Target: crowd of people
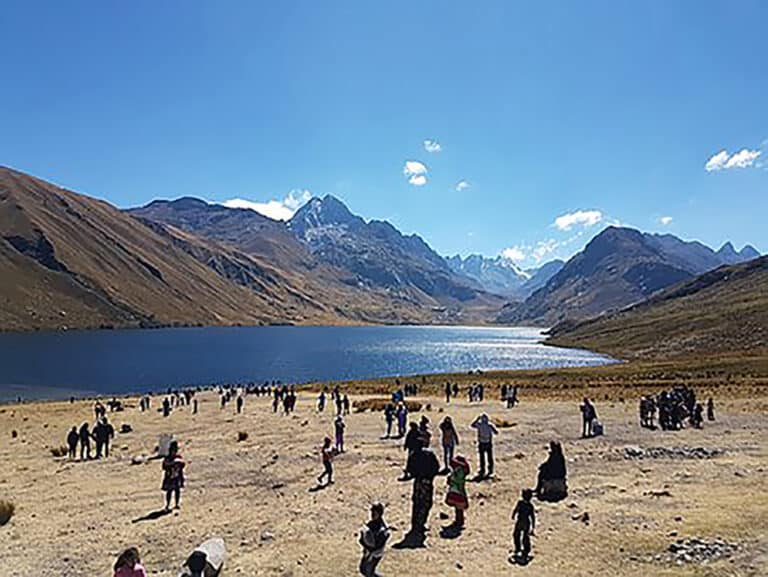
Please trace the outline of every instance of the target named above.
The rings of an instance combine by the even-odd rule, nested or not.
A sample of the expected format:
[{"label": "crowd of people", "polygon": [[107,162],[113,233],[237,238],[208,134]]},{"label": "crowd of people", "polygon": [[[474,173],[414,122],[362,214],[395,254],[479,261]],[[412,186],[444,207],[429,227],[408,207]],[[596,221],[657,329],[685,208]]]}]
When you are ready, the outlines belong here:
[{"label": "crowd of people", "polygon": [[[682,429],[686,422],[693,428],[701,428],[704,421],[704,407],[697,399],[695,391],[689,387],[682,385],[667,391],[662,391],[656,395],[643,396],[639,402],[640,423],[643,428],[656,429],[656,419],[658,415],[658,427],[665,431]],[[708,421],[715,421],[714,400],[710,397],[707,402],[706,411],[706,417]]]},{"label": "crowd of people", "polygon": [[[440,475],[445,477],[444,503],[454,511],[452,522],[440,530],[443,536],[456,537],[464,530],[467,520],[465,514],[470,505],[467,482],[480,482],[494,476],[494,441],[501,433],[487,413],[482,413],[466,425],[474,433],[478,469],[472,478],[470,460],[460,452],[461,440],[458,428],[450,415],[443,416],[438,426],[442,462],[432,449],[433,437],[430,418],[422,413],[418,420],[410,419],[407,397],[418,393],[418,386],[413,384],[402,385],[398,382],[389,402],[383,408],[386,430],[382,439],[400,439],[407,458],[400,481],[412,481],[410,526],[403,540],[394,546],[398,548],[420,547],[425,543],[429,516],[435,500],[435,481]],[[560,501],[568,494],[566,462],[561,442],[552,440],[546,460],[539,465],[535,487],[522,489],[520,498],[512,511],[514,554],[510,560],[523,564],[529,561],[536,520],[533,498],[543,501]],[[704,409],[691,388],[681,386],[654,396],[644,396],[640,402],[640,420],[643,427],[654,427],[656,415],[663,431],[681,428],[685,419],[693,427],[701,426]],[[335,409],[330,431],[323,439],[319,452],[322,469],[317,479],[319,489],[335,483],[333,460],[345,452],[346,421],[344,417],[350,413],[350,398],[336,386],[323,388],[317,398],[317,411],[322,414],[330,403]],[[95,458],[108,457],[110,440],[114,437],[114,429],[107,419],[105,406],[98,402],[93,406],[96,418],[92,430],[88,423],[72,428],[67,437],[70,457],[74,459],[79,445],[81,460],[91,459],[91,440],[96,443]],[[359,542],[363,552],[359,568],[361,575],[374,576],[391,533],[384,519],[384,505],[375,502],[370,508],[370,518],[360,531]],[[242,413],[245,395],[271,395],[274,413],[282,405],[285,415],[294,411],[296,403],[296,387],[276,383],[247,388],[219,387],[222,408],[234,399],[237,413]],[[186,464],[177,442],[172,440],[162,461],[162,490],[165,496],[165,510],[180,507]],[[584,398],[579,407],[582,419],[582,438],[603,434],[596,407],[590,399]],[[140,575],[143,570],[136,550],[128,549],[115,566],[115,576]],[[168,414],[172,408],[193,404],[197,413],[195,391],[172,391],[163,398],[163,414]],[[509,408],[519,403],[518,388],[504,385],[499,398]],[[467,387],[467,398],[474,403],[484,398],[483,385],[473,384]],[[445,383],[445,402],[449,404],[460,395],[457,384]],[[152,399],[149,394],[139,399],[140,411],[150,411]],[[707,417],[714,421],[714,403],[710,398],[707,404]]]}]

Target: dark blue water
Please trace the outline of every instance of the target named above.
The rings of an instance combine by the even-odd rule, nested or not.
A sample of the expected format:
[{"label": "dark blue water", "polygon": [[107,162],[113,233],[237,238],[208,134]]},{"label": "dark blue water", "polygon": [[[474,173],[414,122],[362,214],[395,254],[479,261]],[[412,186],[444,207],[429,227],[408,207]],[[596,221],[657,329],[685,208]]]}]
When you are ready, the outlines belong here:
[{"label": "dark blue water", "polygon": [[426,327],[287,327],[220,327],[177,329],[0,334],[0,400],[23,398],[63,398],[73,394],[115,394],[156,390],[179,386],[273,380],[298,383],[314,380],[324,381],[474,370],[544,368],[603,364],[611,360],[586,351],[543,346],[539,330],[518,328]]}]

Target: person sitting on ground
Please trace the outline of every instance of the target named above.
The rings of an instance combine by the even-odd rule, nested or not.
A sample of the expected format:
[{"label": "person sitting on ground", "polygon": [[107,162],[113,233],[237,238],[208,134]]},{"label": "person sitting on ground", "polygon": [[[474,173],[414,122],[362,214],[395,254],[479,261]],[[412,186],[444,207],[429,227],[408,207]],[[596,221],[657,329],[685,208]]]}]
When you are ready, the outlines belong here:
[{"label": "person sitting on ground", "polygon": [[162,485],[162,489],[165,493],[165,510],[169,512],[170,508],[171,496],[174,495],[175,509],[180,509],[180,498],[181,490],[184,486],[184,470],[186,465],[185,461],[179,453],[179,446],[176,440],[170,442],[168,453],[163,459],[162,468],[164,474]]},{"label": "person sitting on ground", "polygon": [[515,522],[513,535],[515,550],[514,555],[517,561],[525,562],[528,560],[531,549],[530,537],[534,536],[535,524],[535,511],[531,502],[533,493],[529,488],[522,491],[522,499],[519,500],[512,514],[512,518]]},{"label": "person sitting on ground", "polygon": [[125,550],[118,558],[114,566],[114,577],[147,577],[146,571],[141,563],[138,548],[132,547]]},{"label": "person sitting on ground", "polygon": [[383,518],[384,510],[384,506],[380,503],[374,503],[371,507],[370,511],[371,519],[364,526],[360,534],[359,542],[363,549],[362,558],[359,567],[360,573],[366,577],[376,577],[376,568],[384,555],[386,542],[389,538],[390,534],[389,530]]},{"label": "person sitting on ground", "polygon": [[456,455],[450,462],[451,471],[447,479],[448,489],[446,496],[446,504],[454,508],[455,514],[454,520],[451,527],[454,529],[463,529],[465,520],[464,511],[469,507],[468,498],[466,490],[466,480],[470,473],[470,467],[466,459],[460,455]]},{"label": "person sitting on ground", "polygon": [[549,454],[547,460],[539,466],[538,478],[535,490],[538,499],[543,500],[556,501],[565,498],[567,494],[566,476],[567,476],[565,460],[560,442],[552,441],[549,446]]},{"label": "person sitting on ground", "polygon": [[445,472],[449,471],[451,459],[453,459],[455,448],[459,443],[459,437],[454,425],[450,416],[446,416],[440,424],[439,426],[441,433],[441,439],[444,457],[444,470]]},{"label": "person sitting on ground", "polygon": [[329,437],[325,437],[321,451],[321,457],[324,470],[317,478],[318,484],[322,485],[323,479],[327,477],[327,485],[333,484],[333,473],[332,460],[335,455],[331,445],[331,440]]},{"label": "person sitting on ground", "polygon": [[[493,476],[494,472],[493,443],[493,436],[498,434],[496,427],[491,423],[487,414],[483,413],[470,425],[477,430],[478,450],[479,454],[480,470],[478,476],[479,479],[483,479]],[[488,467],[486,475],[486,460]]]},{"label": "person sitting on ground", "polygon": [[68,454],[70,459],[76,459],[76,450],[79,439],[79,435],[76,426],[73,426],[67,436]]}]

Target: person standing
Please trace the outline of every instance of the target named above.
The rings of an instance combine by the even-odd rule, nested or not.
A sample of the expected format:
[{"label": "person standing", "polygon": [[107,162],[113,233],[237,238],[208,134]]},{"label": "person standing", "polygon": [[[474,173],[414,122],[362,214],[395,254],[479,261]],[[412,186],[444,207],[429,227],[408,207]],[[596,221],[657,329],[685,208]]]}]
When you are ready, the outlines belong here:
[{"label": "person standing", "polygon": [[419,544],[423,544],[426,533],[426,527],[433,502],[434,492],[434,479],[439,471],[439,461],[432,451],[419,445],[411,454],[408,460],[407,469],[408,476],[413,478],[411,527],[406,539],[412,540]]},{"label": "person standing", "polygon": [[90,434],[88,423],[86,422],[81,426],[79,430],[80,450],[80,460],[90,460],[91,456],[90,449],[91,432]]},{"label": "person standing", "polygon": [[186,466],[186,462],[179,453],[179,449],[178,442],[174,440],[170,443],[169,448],[168,455],[164,457],[162,464],[163,475],[162,489],[165,493],[165,510],[169,512],[170,508],[171,495],[174,496],[176,510],[180,508],[180,498],[181,490],[184,486],[184,470]]},{"label": "person standing", "polygon": [[390,535],[389,530],[383,518],[384,510],[384,506],[380,503],[374,503],[371,507],[370,511],[371,519],[364,526],[360,534],[359,542],[363,549],[363,553],[359,568],[361,574],[366,577],[376,577],[376,568],[383,557],[386,543]]},{"label": "person standing", "polygon": [[74,460],[76,457],[76,452],[77,444],[79,440],[79,436],[76,425],[68,432],[67,438],[68,452],[69,458]]},{"label": "person standing", "polygon": [[397,409],[398,433],[398,438],[402,438],[406,433],[407,416],[408,412],[407,407],[404,402],[399,402]]},{"label": "person standing", "polygon": [[452,526],[454,530],[462,530],[465,522],[464,513],[469,504],[466,489],[466,480],[470,473],[470,467],[464,456],[458,455],[450,461],[451,471],[447,479],[448,488],[446,496],[446,504],[454,508],[455,516]]},{"label": "person standing", "polygon": [[710,421],[714,421],[715,419],[715,415],[714,402],[712,397],[709,397],[707,403],[707,420]]},{"label": "person standing", "polygon": [[350,413],[350,401],[348,395],[345,393],[343,397],[343,402],[342,400],[343,407],[343,411],[344,415],[349,415]]},{"label": "person standing", "polygon": [[243,409],[244,401],[242,394],[239,394],[237,398],[236,403],[237,414],[241,414]]},{"label": "person standing", "polygon": [[334,424],[335,438],[335,451],[339,453],[344,453],[344,442],[345,424],[342,415],[338,415],[335,420]]},{"label": "person standing", "polygon": [[[487,414],[483,413],[470,425],[477,430],[478,449],[480,466],[480,470],[478,475],[480,479],[493,476],[494,472],[493,441],[493,436],[498,434],[496,427],[491,423]],[[486,471],[486,462],[488,467]]]},{"label": "person standing", "polygon": [[386,438],[390,438],[391,436],[392,429],[394,418],[395,409],[392,403],[387,403],[384,410],[384,414],[386,423]]},{"label": "person standing", "polygon": [[451,397],[451,393],[452,391],[451,386],[449,382],[446,382],[445,387],[445,393],[446,403],[450,403]]},{"label": "person standing", "polygon": [[582,437],[584,438],[592,436],[592,425],[597,416],[595,407],[588,398],[585,397],[580,407],[582,415]]},{"label": "person standing", "polygon": [[326,395],[324,391],[321,391],[320,395],[318,397],[318,401],[317,408],[318,412],[323,412],[325,407],[326,399]]},{"label": "person standing", "polygon": [[443,448],[444,462],[444,471],[449,471],[450,467],[450,463],[454,455],[455,448],[459,443],[459,437],[454,425],[450,416],[446,416],[440,424],[439,426],[441,433],[441,443]]},{"label": "person standing", "polygon": [[533,493],[529,488],[522,491],[522,499],[519,500],[512,514],[512,518],[515,522],[513,534],[516,561],[524,563],[527,562],[531,549],[530,536],[534,535],[535,525],[535,511],[531,502]]}]

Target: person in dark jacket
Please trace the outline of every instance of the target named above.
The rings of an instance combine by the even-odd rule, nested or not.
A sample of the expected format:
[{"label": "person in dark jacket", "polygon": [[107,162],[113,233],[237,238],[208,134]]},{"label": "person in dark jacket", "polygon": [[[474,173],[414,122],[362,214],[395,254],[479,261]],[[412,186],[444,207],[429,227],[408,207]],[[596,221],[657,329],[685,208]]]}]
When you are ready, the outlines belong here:
[{"label": "person in dark jacket", "polygon": [[[411,421],[408,433],[406,435],[404,443],[404,448],[407,452],[407,459],[410,459],[411,454],[418,448],[423,447],[419,427],[417,423]],[[406,461],[406,466],[402,480],[408,480],[411,478],[408,472],[407,463]]]},{"label": "person in dark jacket", "polygon": [[89,428],[88,423],[83,423],[79,430],[80,450],[80,460],[90,460],[91,456],[90,451],[90,444],[91,434]]},{"label": "person in dark jacket", "polygon": [[68,453],[70,459],[76,459],[76,450],[79,439],[79,435],[77,429],[74,425],[67,436]]},{"label": "person in dark jacket", "polygon": [[384,506],[380,503],[374,503],[370,509],[371,519],[364,526],[361,532],[359,541],[363,549],[363,553],[359,568],[361,574],[367,577],[372,577],[376,576],[376,568],[384,554],[385,546],[390,535],[389,530],[383,518],[384,510]]},{"label": "person in dark jacket", "polygon": [[411,528],[408,535],[410,539],[423,543],[430,511],[433,504],[434,490],[434,478],[439,473],[440,467],[438,459],[432,451],[419,445],[409,456],[407,467],[407,473],[413,480],[412,505]]},{"label": "person in dark jacket", "polygon": [[109,445],[110,441],[114,436],[114,428],[108,421],[106,417],[103,417],[93,429],[93,436],[96,442],[96,458],[100,459],[103,453],[105,457],[109,457]]},{"label": "person in dark jacket", "polygon": [[522,491],[522,499],[519,500],[512,514],[512,518],[515,522],[513,534],[515,549],[515,559],[521,563],[527,563],[531,549],[530,536],[534,535],[535,525],[535,511],[531,502],[533,494],[529,488]]}]

